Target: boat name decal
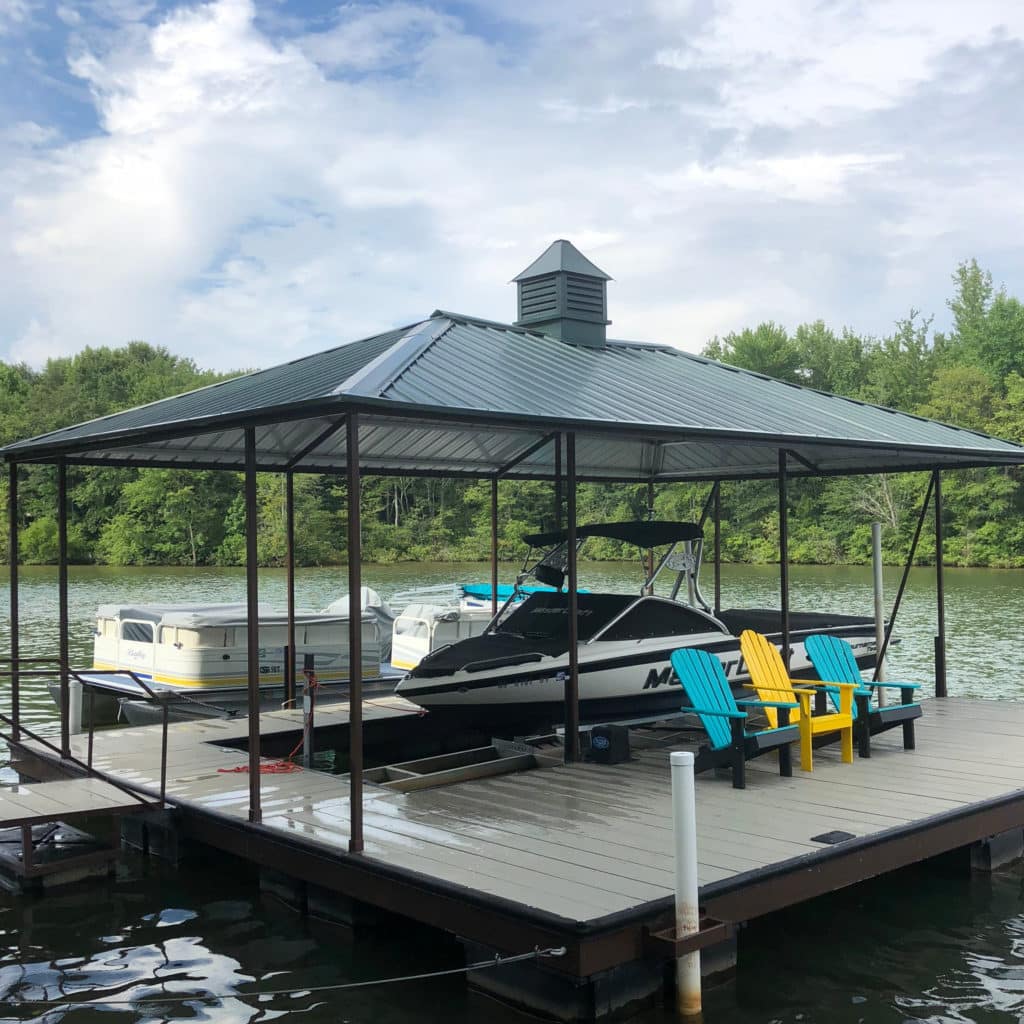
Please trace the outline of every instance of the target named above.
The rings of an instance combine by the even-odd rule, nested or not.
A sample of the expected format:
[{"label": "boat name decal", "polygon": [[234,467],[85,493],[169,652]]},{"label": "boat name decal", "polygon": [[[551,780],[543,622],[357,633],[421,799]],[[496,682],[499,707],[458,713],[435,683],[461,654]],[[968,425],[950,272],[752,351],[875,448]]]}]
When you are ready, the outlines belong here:
[{"label": "boat name decal", "polygon": [[[668,684],[678,684],[679,680],[671,666],[660,669],[654,668],[649,670],[642,688],[646,690],[659,687]],[[741,671],[743,661],[742,657],[730,659],[722,662],[723,669],[727,678],[731,679],[736,677]]]}]

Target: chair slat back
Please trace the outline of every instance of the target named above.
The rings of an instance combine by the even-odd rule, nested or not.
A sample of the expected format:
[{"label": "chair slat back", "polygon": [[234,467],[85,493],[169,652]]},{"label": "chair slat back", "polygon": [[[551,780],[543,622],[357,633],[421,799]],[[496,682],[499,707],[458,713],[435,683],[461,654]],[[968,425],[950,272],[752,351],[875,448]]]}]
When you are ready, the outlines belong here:
[{"label": "chair slat back", "polygon": [[[852,648],[848,642],[841,638],[825,634],[817,634],[806,637],[805,648],[809,658],[822,681],[862,684],[862,678]],[[831,691],[827,694],[835,708],[839,711],[839,695]],[[854,718],[858,712],[854,701],[853,710]]]},{"label": "chair slat back", "polygon": [[[672,666],[693,707],[735,713],[738,709],[720,661],[707,651],[690,648],[676,650],[671,656]],[[728,718],[711,715],[700,715],[701,721],[708,735],[711,748],[717,750],[729,746],[731,739],[731,724]]]},{"label": "chair slat back", "polygon": [[[752,630],[744,630],[741,634],[740,641],[741,651],[753,684],[760,700],[779,702],[786,701],[797,702],[789,676],[778,649],[764,636]],[[769,724],[773,728],[778,727],[778,714],[776,708],[765,708],[765,714]]]}]

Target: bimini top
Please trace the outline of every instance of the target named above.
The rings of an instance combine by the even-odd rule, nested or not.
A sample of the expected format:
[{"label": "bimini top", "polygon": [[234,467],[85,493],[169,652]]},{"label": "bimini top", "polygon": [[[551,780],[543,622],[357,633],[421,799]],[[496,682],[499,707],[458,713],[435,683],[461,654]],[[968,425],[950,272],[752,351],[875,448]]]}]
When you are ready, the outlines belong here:
[{"label": "bimini top", "polygon": [[784,450],[792,475],[822,475],[1024,464],[1024,447],[976,432],[779,381],[668,347],[620,340],[582,345],[535,329],[437,311],[421,322],[201,389],[9,445],[0,452],[9,461],[242,470],[245,460],[245,427],[254,429],[256,465],[260,471],[341,472],[347,465],[345,417],[358,412],[360,466],[370,474],[550,478],[556,473],[555,439],[568,432],[575,434],[577,479],[599,481],[663,481],[775,477]]},{"label": "bimini top", "polygon": [[[577,527],[575,536],[580,540],[592,537],[604,537],[636,545],[642,548],[653,548],[682,541],[700,539],[704,533],[698,524],[670,521],[631,521],[623,522],[591,524]],[[532,547],[549,547],[563,543],[568,539],[568,530],[560,529],[523,536],[523,540]]]}]

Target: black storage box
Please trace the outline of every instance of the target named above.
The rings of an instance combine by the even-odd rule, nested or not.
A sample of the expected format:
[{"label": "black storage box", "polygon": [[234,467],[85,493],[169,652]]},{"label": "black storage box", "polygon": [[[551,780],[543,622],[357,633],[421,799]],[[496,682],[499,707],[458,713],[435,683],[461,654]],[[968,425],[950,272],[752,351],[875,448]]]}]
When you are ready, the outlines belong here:
[{"label": "black storage box", "polygon": [[590,761],[606,764],[617,764],[630,760],[629,731],[627,727],[618,725],[597,725],[590,732],[590,748],[588,757]]}]

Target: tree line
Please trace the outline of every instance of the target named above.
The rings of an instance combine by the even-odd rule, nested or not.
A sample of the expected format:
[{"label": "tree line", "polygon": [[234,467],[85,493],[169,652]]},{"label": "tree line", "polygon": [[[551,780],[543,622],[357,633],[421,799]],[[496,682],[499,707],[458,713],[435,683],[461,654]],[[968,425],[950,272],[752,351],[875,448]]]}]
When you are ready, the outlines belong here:
[{"label": "tree line", "polygon": [[[703,355],[785,380],[1024,442],[1024,304],[994,284],[991,275],[970,259],[953,274],[952,330],[935,333],[930,318],[913,309],[883,338],[830,328],[820,320],[789,330],[771,321],[709,341]],[[68,549],[73,562],[122,565],[235,565],[245,561],[244,510],[240,473],[211,471],[143,470],[73,467]],[[50,359],[41,370],[0,362],[0,445],[212,383],[224,378],[142,341],[119,348],[88,348],[74,356]],[[392,477],[364,477],[363,554],[368,561],[485,559],[490,551],[489,482]],[[928,479],[923,473],[846,478],[798,479],[791,483],[790,553],[797,563],[862,563],[869,559],[870,523],[881,520],[887,560],[903,561]],[[1015,469],[951,471],[943,475],[947,514],[946,557],[953,565],[1024,566],[1024,480]],[[345,560],[345,490],[342,476],[305,474],[295,476],[296,558],[300,565],[340,564]],[[723,484],[723,556],[730,561],[767,562],[778,560],[778,496],[771,480]],[[20,489],[20,554],[25,563],[54,563],[57,555],[56,487],[53,466],[24,467]],[[553,524],[553,486],[542,481],[505,481],[499,491],[499,550],[503,559],[521,556],[523,534]],[[646,517],[646,485],[580,485],[579,522]],[[281,475],[258,475],[260,564],[282,565],[285,554],[284,484]],[[678,484],[657,487],[654,515],[661,518],[696,519],[708,492],[708,485]],[[613,559],[625,554],[614,541],[595,541],[588,554]],[[6,497],[4,493],[0,550],[6,559]],[[918,555],[923,562],[935,555],[926,533]]]}]

